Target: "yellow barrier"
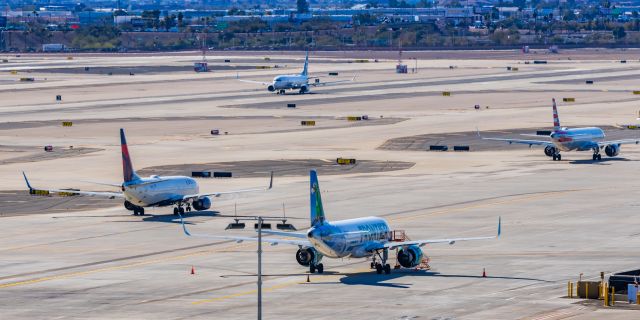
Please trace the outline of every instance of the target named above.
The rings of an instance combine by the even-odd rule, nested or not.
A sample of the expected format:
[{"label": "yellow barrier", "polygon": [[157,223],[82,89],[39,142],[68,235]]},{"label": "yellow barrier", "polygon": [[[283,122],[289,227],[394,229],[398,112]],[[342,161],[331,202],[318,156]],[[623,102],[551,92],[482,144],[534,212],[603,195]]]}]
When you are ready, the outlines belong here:
[{"label": "yellow barrier", "polygon": [[516,67],[513,67],[512,66],[511,71],[517,71],[520,70]]},{"label": "yellow barrier", "polygon": [[603,304],[604,306],[608,306],[609,304],[608,289],[607,284],[605,284],[603,289],[604,295],[604,300]]},{"label": "yellow barrier", "polygon": [[70,121],[63,121],[62,124],[63,127],[70,127],[74,124]]},{"label": "yellow barrier", "polygon": [[569,298],[573,298],[573,286],[572,282],[569,281],[567,285],[567,295]]},{"label": "yellow barrier", "polygon": [[272,67],[268,66],[256,66],[256,69],[269,69]]},{"label": "yellow barrier", "polygon": [[24,77],[19,79],[21,80],[19,81],[26,82],[31,82],[35,81],[35,79],[31,77]]},{"label": "yellow barrier", "polygon": [[301,121],[301,125],[304,126],[315,126],[316,122],[312,120],[308,120],[306,121]]},{"label": "yellow barrier", "polygon": [[367,63],[370,61],[367,59],[358,59],[354,60],[356,63]]},{"label": "yellow barrier", "polygon": [[341,165],[356,164],[356,159],[350,158],[338,158],[337,157],[336,162]]},{"label": "yellow barrier", "polygon": [[48,190],[43,190],[31,189],[29,193],[32,195],[47,196],[50,194]]},{"label": "yellow barrier", "polygon": [[563,98],[563,102],[575,102],[575,98]]},{"label": "yellow barrier", "polygon": [[18,73],[18,71],[16,70],[12,70],[9,72],[13,75],[17,75]]},{"label": "yellow barrier", "polygon": [[443,91],[442,94],[442,96],[451,96],[451,92],[445,91]]},{"label": "yellow barrier", "polygon": [[71,192],[58,192],[58,195],[64,197],[76,196],[80,194],[72,192]]},{"label": "yellow barrier", "polygon": [[636,95],[640,95],[640,91],[633,91],[633,94]]},{"label": "yellow barrier", "polygon": [[348,116],[347,119],[349,121],[358,121],[362,120],[362,117],[356,116]]},{"label": "yellow barrier", "polygon": [[612,303],[609,305],[614,306],[615,304],[615,287],[614,287],[612,288],[611,289],[611,299],[610,303]]}]

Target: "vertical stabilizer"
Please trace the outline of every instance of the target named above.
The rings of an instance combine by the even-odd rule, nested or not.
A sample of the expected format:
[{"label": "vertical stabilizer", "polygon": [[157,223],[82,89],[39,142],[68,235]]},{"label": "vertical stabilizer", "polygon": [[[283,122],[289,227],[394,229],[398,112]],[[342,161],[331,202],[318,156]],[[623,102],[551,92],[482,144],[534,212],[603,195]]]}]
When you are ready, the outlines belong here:
[{"label": "vertical stabilizer", "polygon": [[323,209],[320,190],[316,171],[311,169],[310,174],[310,214],[311,226],[319,225],[324,223],[325,219],[324,211]]},{"label": "vertical stabilizer", "polygon": [[123,170],[124,182],[127,182],[139,179],[133,168],[127,145],[124,129],[120,128],[121,150],[122,154]]},{"label": "vertical stabilizer", "polygon": [[301,75],[306,76],[308,76],[308,50],[306,53],[305,61],[304,65],[303,70],[301,73]]},{"label": "vertical stabilizer", "polygon": [[555,99],[554,97],[552,100],[553,115],[554,131],[558,131],[562,129],[561,128]]}]

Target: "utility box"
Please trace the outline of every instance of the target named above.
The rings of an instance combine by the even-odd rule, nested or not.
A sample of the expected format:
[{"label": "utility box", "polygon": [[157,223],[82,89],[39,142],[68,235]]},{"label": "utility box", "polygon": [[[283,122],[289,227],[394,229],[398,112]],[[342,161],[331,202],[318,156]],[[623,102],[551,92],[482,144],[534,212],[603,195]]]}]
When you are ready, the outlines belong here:
[{"label": "utility box", "polygon": [[598,299],[600,296],[600,289],[601,281],[578,281],[577,286],[577,291],[578,297],[586,299]]}]

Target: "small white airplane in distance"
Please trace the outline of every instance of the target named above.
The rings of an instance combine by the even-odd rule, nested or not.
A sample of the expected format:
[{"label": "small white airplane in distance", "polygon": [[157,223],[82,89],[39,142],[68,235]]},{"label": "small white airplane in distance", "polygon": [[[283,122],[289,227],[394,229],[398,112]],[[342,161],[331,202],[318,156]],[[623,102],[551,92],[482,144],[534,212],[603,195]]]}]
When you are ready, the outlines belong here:
[{"label": "small white airplane in distance", "polygon": [[[263,233],[288,237],[296,239],[288,239],[262,238],[262,241],[274,245],[281,243],[298,246],[296,257],[298,263],[309,268],[310,273],[323,273],[324,269],[321,259],[325,256],[332,258],[361,258],[372,257],[371,269],[375,269],[378,274],[391,272],[391,266],[387,263],[389,250],[397,249],[397,260],[402,267],[409,268],[416,267],[422,263],[423,255],[421,247],[427,244],[438,243],[447,243],[451,245],[459,241],[464,241],[494,239],[500,237],[501,231],[501,223],[499,217],[497,235],[485,237],[458,238],[423,240],[397,241],[393,237],[393,232],[388,225],[385,219],[378,217],[366,217],[330,222],[325,218],[316,171],[312,170],[310,174],[310,211],[311,227],[305,233],[270,231],[263,229]],[[205,235],[193,234],[188,231],[181,216],[181,221],[184,233],[189,236],[226,240],[245,241],[258,241],[254,237]]]},{"label": "small white airplane in distance", "polygon": [[[309,93],[312,86],[320,86],[331,85],[340,83],[351,82],[355,80],[355,76],[349,80],[343,80],[328,82],[320,82],[320,79],[316,77],[308,77],[308,53],[307,51],[303,69],[300,74],[284,75],[275,76],[272,82],[264,82],[241,79],[237,75],[237,80],[244,82],[260,84],[266,86],[269,92],[275,92],[278,94],[285,94],[286,90],[298,90],[299,94]],[[309,79],[315,79],[314,82],[309,83]]]},{"label": "small white airplane in distance", "polygon": [[555,99],[552,99],[553,119],[554,129],[549,136],[549,141],[502,138],[492,138],[482,137],[479,131],[477,132],[479,137],[485,140],[503,141],[509,143],[528,144],[529,146],[536,145],[540,145],[545,147],[544,152],[548,157],[552,157],[554,161],[562,159],[560,151],[587,151],[592,150],[593,154],[592,158],[594,161],[603,159],[599,150],[604,149],[606,155],[610,157],[618,156],[621,144],[636,144],[640,143],[640,139],[625,139],[605,141],[605,133],[601,128],[595,127],[586,127],[569,129],[565,127],[561,127],[558,115]]},{"label": "small white airplane in distance", "polygon": [[212,204],[211,197],[218,197],[225,194],[230,194],[259,191],[265,191],[271,189],[273,184],[273,172],[271,172],[269,187],[220,192],[200,193],[197,181],[191,177],[183,176],[161,176],[153,175],[147,178],[142,178],[138,176],[133,168],[126,141],[124,129],[120,129],[121,147],[123,167],[124,182],[121,184],[99,183],[120,188],[122,192],[101,192],[81,191],[73,189],[36,189],[32,187],[23,171],[23,176],[31,194],[39,190],[45,190],[51,193],[68,193],[109,198],[124,198],[124,207],[135,215],[144,215],[144,207],[152,207],[175,206],[173,211],[174,215],[182,214],[192,208],[197,211],[208,210]]}]

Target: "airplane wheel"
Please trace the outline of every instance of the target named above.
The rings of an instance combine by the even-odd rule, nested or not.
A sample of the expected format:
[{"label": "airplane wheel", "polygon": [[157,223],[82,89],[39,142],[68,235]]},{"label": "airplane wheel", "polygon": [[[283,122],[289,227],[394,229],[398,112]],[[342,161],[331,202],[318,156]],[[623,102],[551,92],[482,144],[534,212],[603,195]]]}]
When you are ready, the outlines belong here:
[{"label": "airplane wheel", "polygon": [[181,215],[185,213],[185,212],[184,208],[180,207],[179,207],[178,211]]},{"label": "airplane wheel", "polygon": [[592,159],[594,161],[598,160],[597,159],[597,155],[595,154],[593,154]]},{"label": "airplane wheel", "polygon": [[557,160],[557,156],[555,155],[552,156],[554,162],[555,161]]},{"label": "airplane wheel", "polygon": [[376,273],[378,274],[382,274],[383,268],[381,264],[376,264]]},{"label": "airplane wheel", "polygon": [[316,271],[316,266],[312,264],[310,264],[309,268],[310,273],[315,273]]},{"label": "airplane wheel", "polygon": [[560,161],[561,161],[561,156],[559,153],[557,156],[557,160]]},{"label": "airplane wheel", "polygon": [[391,272],[391,268],[389,264],[385,264],[384,266],[384,270],[385,274],[390,274]]},{"label": "airplane wheel", "polygon": [[375,266],[374,262],[371,262],[370,264],[370,268],[373,269],[375,268]]},{"label": "airplane wheel", "polygon": [[603,158],[602,157],[599,153],[597,156],[597,160],[599,161]]},{"label": "airplane wheel", "polygon": [[323,272],[323,264],[321,263],[317,265],[317,272],[320,274],[324,273]]},{"label": "airplane wheel", "polygon": [[283,95],[285,95],[286,92],[283,88],[281,91],[280,89],[280,94]]},{"label": "airplane wheel", "polygon": [[173,209],[173,213],[174,215],[178,215],[179,213],[179,211],[177,207]]},{"label": "airplane wheel", "polygon": [[139,210],[139,215],[141,215],[141,216],[145,215],[145,211],[143,207],[140,207]]}]

